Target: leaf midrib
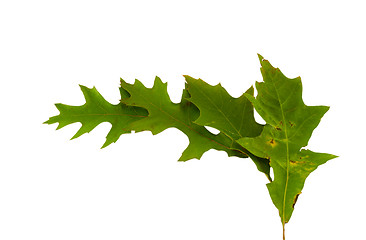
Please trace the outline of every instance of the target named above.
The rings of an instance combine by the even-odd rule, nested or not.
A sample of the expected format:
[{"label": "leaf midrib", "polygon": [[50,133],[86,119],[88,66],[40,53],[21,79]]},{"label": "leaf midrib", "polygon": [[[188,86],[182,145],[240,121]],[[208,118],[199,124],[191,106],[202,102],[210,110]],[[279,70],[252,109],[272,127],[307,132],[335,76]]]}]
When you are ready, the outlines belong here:
[{"label": "leaf midrib", "polygon": [[281,102],[278,91],[274,80],[273,83],[280,107],[281,112],[282,116],[282,121],[284,126],[284,130],[286,142],[286,180],[284,192],[283,205],[282,212],[283,210],[282,217],[282,224],[284,228],[284,226],[286,221],[285,218],[286,200],[288,184],[289,176],[289,167],[290,163],[289,154],[289,142],[287,130],[287,125],[285,119],[284,111],[283,109],[283,105]]},{"label": "leaf midrib", "polygon": [[73,117],[88,116],[126,116],[135,117],[139,117],[143,118],[148,116],[139,115],[127,114],[116,114],[106,113],[104,114],[77,114],[67,115]]}]

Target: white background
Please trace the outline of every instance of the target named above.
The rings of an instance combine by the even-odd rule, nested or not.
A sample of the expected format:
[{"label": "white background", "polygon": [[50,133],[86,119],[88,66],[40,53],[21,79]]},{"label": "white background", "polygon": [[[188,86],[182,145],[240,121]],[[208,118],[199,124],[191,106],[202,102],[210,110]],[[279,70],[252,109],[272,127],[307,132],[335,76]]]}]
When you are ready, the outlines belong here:
[{"label": "white background", "polygon": [[95,86],[108,101],[115,104],[119,101],[119,77],[132,83],[136,77],[150,88],[156,75],[168,84],[169,92],[173,101],[178,103],[184,84],[183,73],[202,79],[211,84],[221,83],[233,96],[238,97],[256,81],[261,81],[257,53],[261,54],[290,78],[302,76],[305,103],[309,105],[325,105],[332,106],[312,136],[308,148],[314,151],[330,153],[341,156],[320,167],[308,178],[289,224],[286,225],[287,239],[366,239],[365,224],[365,126],[365,28],[366,16],[361,1],[306,1],[302,4],[289,1],[87,1],[4,1],[0,2],[0,77],[1,81],[0,168],[0,240],[34,239],[41,240],[119,239],[134,240],[157,239],[164,240],[283,239],[280,219],[266,189],[267,180],[248,159],[228,158],[225,153],[211,150],[200,159],[182,163],[176,161],[189,142],[186,136],[174,128],[153,137],[149,132],[121,136],[119,141],[105,149],[99,150],[111,126],[104,122],[93,131],[73,141],[69,141],[81,124],[73,124],[55,132],[56,124],[50,126],[41,124],[59,111],[52,105],[59,102],[72,105],[82,105],[84,100],[78,85]]}]

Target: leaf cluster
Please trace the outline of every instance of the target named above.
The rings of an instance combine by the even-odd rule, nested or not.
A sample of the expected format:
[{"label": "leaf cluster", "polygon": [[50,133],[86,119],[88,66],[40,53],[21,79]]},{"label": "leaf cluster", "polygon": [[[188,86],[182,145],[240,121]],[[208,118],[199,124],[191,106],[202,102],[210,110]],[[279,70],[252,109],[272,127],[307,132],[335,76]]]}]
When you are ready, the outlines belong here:
[{"label": "leaf cluster", "polygon": [[[250,87],[247,91],[237,98],[232,97],[220,84],[212,86],[201,80],[184,75],[186,83],[180,103],[172,103],[167,91],[167,83],[163,83],[160,78],[156,77],[152,88],[147,88],[138,80],[130,84],[121,79],[120,91],[121,99],[119,104],[113,105],[106,101],[95,88],[80,86],[86,101],[83,106],[71,106],[63,104],[55,104],[60,114],[52,117],[44,123],[50,124],[58,123],[57,129],[76,122],[81,122],[81,127],[72,138],[76,138],[91,131],[102,122],[109,122],[112,126],[102,147],[106,147],[117,140],[123,134],[134,132],[151,131],[154,135],[173,127],[183,132],[189,139],[189,144],[180,157],[178,161],[186,161],[192,159],[200,159],[205,152],[211,149],[225,151],[228,155],[243,158],[250,158],[255,164],[258,170],[266,175],[269,181],[267,187],[272,200],[279,212],[284,232],[284,227],[291,217],[297,199],[303,188],[305,180],[309,174],[322,164],[336,156],[329,154],[314,152],[304,149],[323,115],[328,111],[329,107],[323,106],[306,106],[302,99],[302,84],[300,78],[288,79],[278,68],[274,68],[269,62],[259,55],[263,82],[256,82],[257,96],[254,96],[254,88]],[[254,118],[254,108],[265,121],[265,125],[257,123]],[[205,126],[213,127],[221,132],[215,135],[207,130]],[[274,176],[269,176],[272,167]]]}]

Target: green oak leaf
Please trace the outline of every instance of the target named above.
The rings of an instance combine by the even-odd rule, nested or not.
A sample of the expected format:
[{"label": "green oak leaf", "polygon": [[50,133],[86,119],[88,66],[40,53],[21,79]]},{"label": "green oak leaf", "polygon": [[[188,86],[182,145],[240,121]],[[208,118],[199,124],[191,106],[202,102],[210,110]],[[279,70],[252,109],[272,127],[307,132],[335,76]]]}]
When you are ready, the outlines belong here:
[{"label": "green oak leaf", "polygon": [[[212,86],[200,79],[195,79],[189,76],[185,75],[186,82],[188,83],[188,90],[191,96],[188,100],[195,104],[200,109],[200,116],[194,123],[204,126],[209,126],[215,128],[224,133],[231,138],[235,140],[245,137],[254,137],[259,135],[263,129],[263,125],[257,123],[254,118],[254,111],[252,103],[246,98],[244,94],[238,98],[233,97],[219,84],[215,86]],[[245,92],[248,94],[253,95],[255,90],[251,87]]]},{"label": "green oak leaf", "polygon": [[[72,138],[73,139],[91,131],[98,125],[103,122],[108,122],[112,124],[112,126],[106,138],[106,140],[102,148],[107,146],[112,143],[117,141],[121,134],[127,133],[131,132],[130,124],[135,121],[137,121],[147,117],[148,113],[147,110],[139,107],[128,106],[123,103],[120,103],[116,105],[111,104],[105,100],[96,88],[89,88],[79,85],[87,102],[81,106],[71,106],[63,104],[55,104],[60,113],[59,115],[49,118],[49,120],[43,123],[50,124],[59,123],[57,130],[65,126],[74,123],[79,122],[83,125]],[[120,87],[120,93],[123,98],[129,95],[127,92]]]},{"label": "green oak leaf", "polygon": [[[210,85],[202,80],[193,78],[187,75],[184,75],[187,84],[187,88],[191,97],[187,99],[198,107],[200,114],[199,118],[193,122],[202,126],[209,126],[218,130],[234,140],[245,137],[254,137],[259,135],[263,129],[263,125],[257,123],[254,118],[254,111],[252,103],[248,100],[244,94],[238,98],[233,97],[219,84],[215,86]],[[271,182],[270,171],[270,167],[268,159],[264,158],[260,158],[250,153],[247,153],[252,159],[256,165],[259,171],[263,172]],[[251,87],[246,92],[246,94],[254,95],[254,89]]]},{"label": "green oak leaf", "polygon": [[121,79],[121,87],[129,93],[129,96],[121,100],[125,105],[141,107],[145,109],[149,112],[148,117],[135,122],[131,123],[131,127],[137,132],[144,131],[151,131],[154,135],[173,127],[178,129],[188,136],[189,140],[189,144],[178,161],[186,161],[194,158],[199,159],[207,151],[211,149],[222,150],[227,152],[229,156],[247,157],[247,154],[239,150],[242,147],[222,133],[217,135],[213,134],[202,126],[198,125],[193,122],[200,115],[198,108],[190,102],[184,99],[189,97],[189,93],[185,90],[183,92],[181,103],[176,104],[171,101],[167,91],[167,84],[162,82],[160,78],[156,77],[152,88],[146,88],[140,81],[136,80],[134,84],[130,84]]},{"label": "green oak leaf", "polygon": [[253,103],[254,107],[261,116],[267,123],[259,136],[253,138],[245,137],[238,140],[237,142],[256,156],[269,159],[274,172],[274,178],[273,182],[266,184],[273,202],[279,211],[283,227],[289,220],[293,212],[295,203],[304,185],[305,180],[309,174],[319,166],[327,161],[336,157],[330,154],[318,153],[303,149],[308,143],[313,131],[319,123],[323,115],[328,111],[329,107],[325,106],[309,106],[305,105],[302,99],[302,85],[300,77],[294,79],[290,79],[283,75],[279,69],[272,66],[269,62],[259,55],[262,73],[264,82],[257,82],[256,86],[258,94],[255,99],[250,93],[245,96]]}]

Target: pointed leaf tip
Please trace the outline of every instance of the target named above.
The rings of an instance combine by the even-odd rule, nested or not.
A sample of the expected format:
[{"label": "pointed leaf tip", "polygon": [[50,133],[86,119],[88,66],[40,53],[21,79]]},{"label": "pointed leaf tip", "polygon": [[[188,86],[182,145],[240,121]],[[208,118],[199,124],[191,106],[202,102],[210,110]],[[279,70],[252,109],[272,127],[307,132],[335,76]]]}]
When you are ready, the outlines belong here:
[{"label": "pointed leaf tip", "polygon": [[258,53],[257,52],[258,57],[260,61],[260,62],[264,60],[263,56]]},{"label": "pointed leaf tip", "polygon": [[160,77],[156,76],[154,80],[154,86],[160,85],[164,87],[164,89],[168,89],[167,88],[168,83],[167,82],[163,82]]},{"label": "pointed leaf tip", "polygon": [[162,83],[162,81],[160,77],[156,76],[155,77],[154,81],[158,81]]},{"label": "pointed leaf tip", "polygon": [[254,89],[253,85],[249,88],[248,89],[245,93],[249,94],[253,96],[254,94]]},{"label": "pointed leaf tip", "polygon": [[103,149],[110,145],[111,144],[115,142],[115,141],[108,142],[108,139],[106,139],[106,140],[102,146],[101,149]]},{"label": "pointed leaf tip", "polygon": [[199,79],[196,79],[188,75],[183,75],[185,78],[185,80],[187,84],[187,89],[189,89],[190,85],[194,82],[192,81],[196,81]]},{"label": "pointed leaf tip", "polygon": [[183,77],[184,77],[186,82],[187,82],[192,79],[193,79],[191,76],[187,75],[183,75]]},{"label": "pointed leaf tip", "polygon": [[84,90],[92,90],[87,87],[83,85],[79,84],[80,89],[84,92]]}]

